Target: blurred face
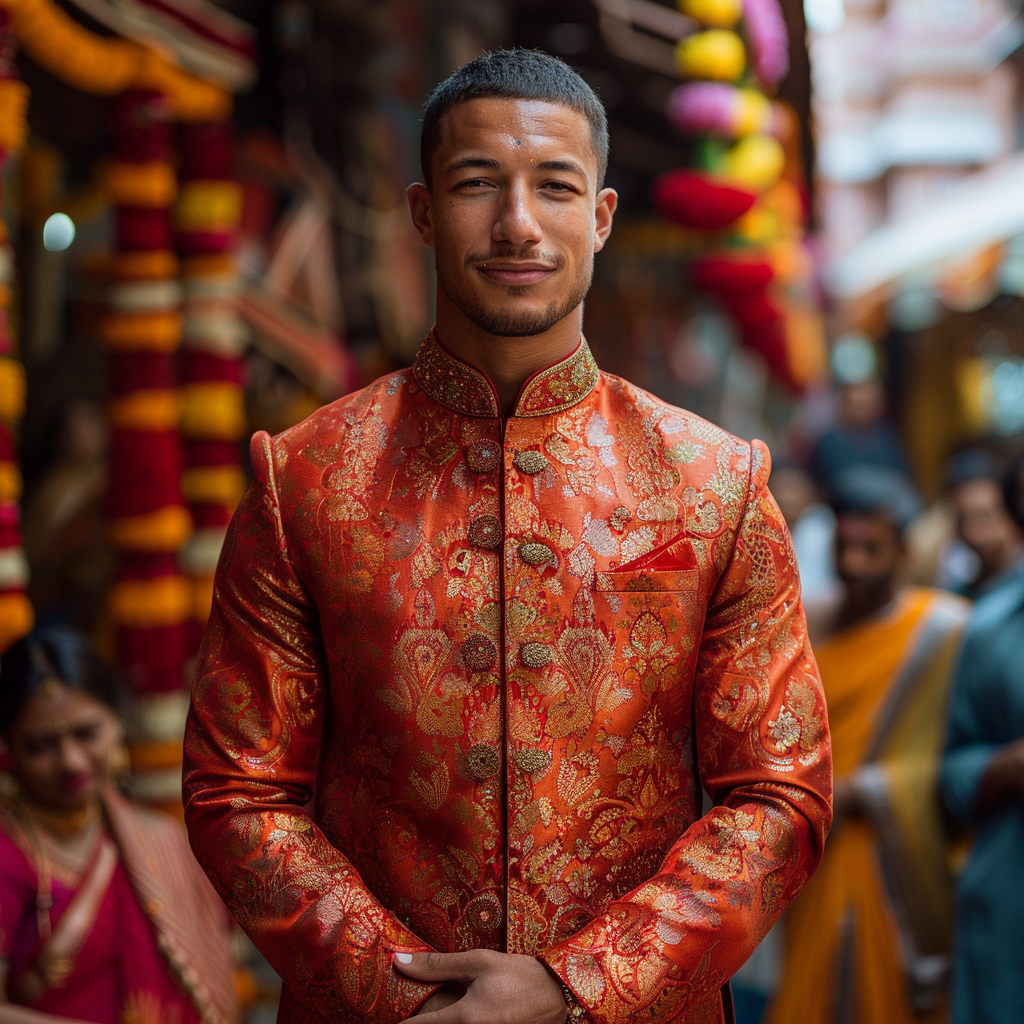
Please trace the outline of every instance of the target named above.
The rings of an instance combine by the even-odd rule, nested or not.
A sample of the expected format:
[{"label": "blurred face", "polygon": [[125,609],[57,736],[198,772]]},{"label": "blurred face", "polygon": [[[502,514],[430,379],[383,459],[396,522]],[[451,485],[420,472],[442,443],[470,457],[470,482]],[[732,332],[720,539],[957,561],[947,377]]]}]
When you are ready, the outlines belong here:
[{"label": "blurred face", "polygon": [[1012,556],[1021,539],[1018,529],[1006,510],[1000,488],[993,480],[979,479],[965,483],[954,491],[953,498],[959,536],[978,555],[985,571],[999,571]]},{"label": "blurred face", "polygon": [[111,763],[119,738],[119,727],[113,711],[87,694],[53,682],[29,698],[14,721],[7,739],[12,771],[25,794],[38,804],[57,811],[76,811],[85,806],[109,777]]},{"label": "blurred face", "polygon": [[888,517],[881,515],[843,514],[838,520],[836,538],[836,569],[845,586],[850,602],[857,605],[880,605],[886,602],[892,594],[904,559],[904,549],[897,530]]},{"label": "blurred face", "polygon": [[461,103],[446,114],[441,123],[441,142],[432,159],[432,188],[414,184],[408,192],[413,219],[425,243],[435,249],[438,285],[444,298],[482,331],[495,336],[522,337],[544,333],[579,307],[589,288],[595,255],[609,234],[616,201],[614,190],[597,190],[598,167],[587,118],[562,105],[542,101],[483,98]]},{"label": "blurred face", "polygon": [[843,421],[848,425],[854,427],[869,427],[881,420],[885,409],[885,395],[880,383],[873,379],[844,387],[841,397],[840,410]]}]

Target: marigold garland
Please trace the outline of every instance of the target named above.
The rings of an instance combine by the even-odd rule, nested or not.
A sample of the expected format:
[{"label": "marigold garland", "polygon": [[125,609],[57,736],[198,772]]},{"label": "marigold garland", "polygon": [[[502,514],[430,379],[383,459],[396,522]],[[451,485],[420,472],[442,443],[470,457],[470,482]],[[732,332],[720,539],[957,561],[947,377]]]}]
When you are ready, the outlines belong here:
[{"label": "marigold garland", "polygon": [[112,537],[120,552],[120,562],[108,604],[115,628],[118,662],[131,680],[136,697],[184,688],[193,593],[176,560],[192,525],[180,491],[182,452],[178,426],[180,403],[172,355],[181,341],[183,322],[178,307],[182,289],[173,274],[178,264],[169,249],[171,237],[170,204],[177,190],[169,160],[171,139],[168,117],[173,107],[158,92],[135,90],[119,98],[115,114],[115,158],[112,165],[117,253],[113,263],[115,273],[108,312],[100,332],[110,354],[110,399],[108,411],[112,428],[109,502]]},{"label": "marigold garland", "polygon": [[155,50],[129,40],[97,36],[73,20],[51,0],[0,0],[0,5],[9,13],[17,40],[32,59],[65,83],[89,93],[114,96],[132,90],[149,90],[166,95],[171,116],[185,122],[227,117],[232,99],[226,90],[182,71]]},{"label": "marigold garland", "polygon": [[212,597],[213,575],[227,523],[246,486],[239,443],[248,429],[244,401],[242,356],[246,340],[236,306],[238,285],[233,257],[234,233],[241,214],[241,188],[233,179],[231,126],[222,121],[185,126],[183,133],[180,192],[175,217],[186,295],[182,360],[183,402],[182,431],[185,438],[186,467],[181,484],[197,528],[182,557],[193,586],[193,614],[196,641],[209,613]]},{"label": "marigold garland", "polygon": [[[11,298],[9,286],[13,268],[13,252],[6,244],[7,230],[0,219],[0,653],[27,634],[34,626],[34,611],[25,591],[28,581],[28,567],[21,544],[19,502],[22,491],[22,475],[17,461],[14,429],[24,410],[25,394],[25,370],[15,358],[6,314]],[[0,168],[7,157],[21,148],[27,135],[26,115],[29,93],[28,88],[18,79],[14,56],[14,40],[7,11],[0,7]]]}]

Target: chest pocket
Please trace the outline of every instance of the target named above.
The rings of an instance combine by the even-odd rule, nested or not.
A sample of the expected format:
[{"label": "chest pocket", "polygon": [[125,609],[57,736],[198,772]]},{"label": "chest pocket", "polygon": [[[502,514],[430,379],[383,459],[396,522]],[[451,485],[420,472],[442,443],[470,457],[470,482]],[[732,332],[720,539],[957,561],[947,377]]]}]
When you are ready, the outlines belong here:
[{"label": "chest pocket", "polygon": [[696,592],[699,586],[699,569],[667,570],[653,570],[637,569],[617,572],[597,572],[595,578],[595,590],[599,592],[620,592],[633,593],[656,592]]}]

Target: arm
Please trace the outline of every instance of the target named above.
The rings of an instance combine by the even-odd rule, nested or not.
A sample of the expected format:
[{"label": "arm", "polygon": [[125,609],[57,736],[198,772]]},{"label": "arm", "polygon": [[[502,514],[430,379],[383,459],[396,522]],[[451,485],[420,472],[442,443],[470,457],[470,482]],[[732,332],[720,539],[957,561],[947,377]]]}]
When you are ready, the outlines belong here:
[{"label": "arm", "polygon": [[316,610],[292,562],[278,501],[272,444],[264,432],[252,440],[255,479],[231,522],[217,574],[213,610],[198,660],[185,742],[184,785],[187,824],[195,854],[231,911],[294,994],[328,1017],[364,1015],[385,1024],[407,1018],[437,986],[411,981],[391,969],[393,952],[430,949],[375,899],[349,861],[329,843],[305,809],[312,798],[319,762],[328,684]]},{"label": "arm", "polygon": [[[985,634],[969,627],[951,696],[945,753],[941,768],[941,789],[946,806],[958,818],[971,822],[982,810],[1007,798],[1014,789],[1014,761],[1019,772],[1024,765],[1024,752],[1014,752],[1014,743],[1004,748],[989,718],[993,699],[986,685],[986,668],[990,663],[987,657]],[[1024,785],[1024,779],[1016,782],[1018,793]]]},{"label": "arm", "polygon": [[595,1024],[620,1024],[640,1016],[669,1020],[712,996],[747,958],[782,910],[810,878],[819,860],[831,818],[831,760],[823,692],[806,637],[795,562],[782,517],[767,491],[768,459],[763,447],[756,445],[747,499],[734,539],[720,538],[732,546],[707,614],[694,686],[695,744],[701,780],[718,805],[677,840],[654,877],[608,907],[607,911],[568,939],[548,950],[543,958],[576,995]]}]

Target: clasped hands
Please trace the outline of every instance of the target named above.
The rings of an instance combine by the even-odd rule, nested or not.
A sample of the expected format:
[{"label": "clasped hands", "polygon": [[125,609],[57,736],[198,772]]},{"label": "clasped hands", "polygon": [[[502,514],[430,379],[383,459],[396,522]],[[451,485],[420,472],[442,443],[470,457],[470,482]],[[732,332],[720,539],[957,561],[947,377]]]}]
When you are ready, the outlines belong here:
[{"label": "clasped hands", "polygon": [[444,984],[423,1005],[419,1013],[403,1024],[563,1024],[568,1011],[561,987],[552,974],[535,958],[519,954],[508,954],[486,949],[452,953],[395,954],[394,967],[407,977],[423,982]]}]

